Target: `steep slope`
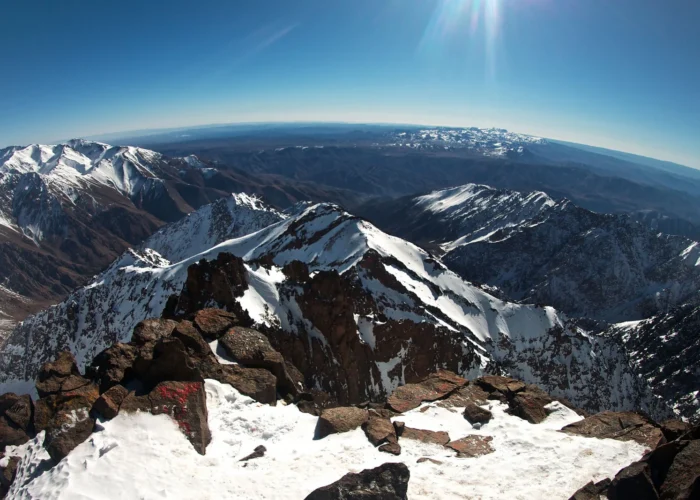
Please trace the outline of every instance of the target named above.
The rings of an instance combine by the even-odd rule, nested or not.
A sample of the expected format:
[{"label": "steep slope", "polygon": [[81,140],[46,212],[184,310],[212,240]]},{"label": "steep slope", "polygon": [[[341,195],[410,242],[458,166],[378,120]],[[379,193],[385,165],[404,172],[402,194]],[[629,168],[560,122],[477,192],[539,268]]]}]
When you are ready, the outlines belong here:
[{"label": "steep slope", "polygon": [[152,251],[129,252],[89,285],[72,293],[67,300],[30,318],[14,331],[3,353],[2,370],[5,388],[32,379],[41,365],[65,347],[74,352],[81,366],[113,342],[129,340],[134,324],[145,318],[168,314],[181,314],[214,304],[230,309],[266,331],[282,351],[289,352],[312,386],[329,389],[343,401],[359,402],[383,397],[400,384],[425,375],[439,367],[473,375],[486,371],[503,371],[532,382],[587,408],[644,408],[657,414],[666,414],[663,404],[650,408],[646,386],[631,373],[617,340],[589,335],[580,325],[567,323],[554,309],[504,302],[466,282],[416,246],[392,236],[330,204],[313,205],[260,231],[226,242],[172,265]]},{"label": "steep slope", "polygon": [[685,238],[654,232],[624,216],[600,214],[583,209],[566,200],[556,202],[542,192],[522,193],[495,189],[478,185],[466,185],[421,196],[405,198],[364,209],[375,214],[372,218],[383,229],[441,252],[445,263],[466,279],[499,287],[514,299],[529,302],[550,304],[572,316],[588,317],[609,321],[633,320],[651,316],[694,298],[700,288],[700,271],[697,254],[697,243]]},{"label": "steep slope", "polygon": [[8,317],[9,325],[44,306],[62,299],[70,290],[86,282],[129,247],[137,245],[164,223],[175,221],[192,211],[236,191],[264,195],[279,207],[285,207],[304,199],[346,201],[348,197],[340,191],[265,175],[251,176],[234,169],[203,162],[195,157],[169,158],[153,151],[134,147],[120,147],[80,140],[58,145],[36,145],[0,149],[0,286],[0,309]]}]

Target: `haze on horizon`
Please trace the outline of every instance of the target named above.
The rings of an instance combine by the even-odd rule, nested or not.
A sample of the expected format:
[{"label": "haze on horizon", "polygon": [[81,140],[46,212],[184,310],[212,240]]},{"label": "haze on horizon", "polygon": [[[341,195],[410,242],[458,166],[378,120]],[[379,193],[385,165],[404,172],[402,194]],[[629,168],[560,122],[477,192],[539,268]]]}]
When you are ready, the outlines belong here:
[{"label": "haze on horizon", "polygon": [[107,2],[33,0],[5,5],[6,20],[0,46],[6,76],[0,81],[0,147],[137,130],[186,127],[219,123],[312,121],[319,122],[403,123],[454,126],[498,127],[529,134],[620,150],[700,168],[700,64],[700,34],[695,25],[700,15],[700,3],[690,0],[660,2],[653,0],[358,0],[351,2],[294,1],[273,0],[245,5],[218,0],[155,2]]}]

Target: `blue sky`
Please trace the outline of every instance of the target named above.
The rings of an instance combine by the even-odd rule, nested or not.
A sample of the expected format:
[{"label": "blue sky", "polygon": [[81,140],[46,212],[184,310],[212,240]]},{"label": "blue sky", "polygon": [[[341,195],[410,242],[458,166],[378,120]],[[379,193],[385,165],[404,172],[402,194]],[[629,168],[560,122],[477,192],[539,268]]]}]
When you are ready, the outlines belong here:
[{"label": "blue sky", "polygon": [[4,21],[0,36],[0,146],[43,142],[129,130],[250,121],[346,121],[491,126],[627,151],[700,167],[700,1],[694,0],[394,0],[154,1],[5,0],[1,2]]}]

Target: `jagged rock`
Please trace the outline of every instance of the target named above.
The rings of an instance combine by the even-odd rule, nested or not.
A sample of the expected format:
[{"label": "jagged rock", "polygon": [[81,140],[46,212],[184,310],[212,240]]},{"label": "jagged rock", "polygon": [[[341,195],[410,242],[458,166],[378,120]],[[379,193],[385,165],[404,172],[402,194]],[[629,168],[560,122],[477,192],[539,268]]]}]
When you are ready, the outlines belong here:
[{"label": "jagged rock", "polygon": [[607,490],[611,483],[611,480],[607,478],[596,483],[591,481],[585,485],[572,495],[569,500],[598,500],[607,499]]},{"label": "jagged rock", "polygon": [[73,356],[69,351],[62,351],[57,357],[55,361],[45,363],[40,370],[36,383],[37,393],[42,397],[66,391],[71,391],[89,383],[89,381],[81,376]]},{"label": "jagged rock", "polygon": [[368,419],[368,410],[352,407],[337,407],[323,410],[318,420],[316,434],[316,438],[320,439],[331,434],[351,431],[363,425]]},{"label": "jagged rock", "polygon": [[100,396],[95,402],[92,408],[93,413],[96,413],[108,420],[116,417],[119,411],[121,404],[128,394],[129,391],[124,387],[120,385],[115,385],[100,395]]},{"label": "jagged rock", "polygon": [[357,474],[348,473],[339,480],[329,485],[317,489],[307,496],[304,500],[337,500],[341,499],[348,500],[406,500],[410,472],[407,466],[401,463],[387,463],[373,469],[367,469]]},{"label": "jagged rock", "polygon": [[139,354],[139,349],[135,346],[131,344],[117,343],[98,354],[95,358],[86,372],[92,379],[98,382],[101,391],[105,391],[114,385],[122,383],[127,376],[128,371],[132,369],[133,365]]},{"label": "jagged rock", "polygon": [[392,454],[397,456],[401,454],[401,446],[397,443],[392,442],[390,443],[385,443],[381,445],[377,448],[379,451]]},{"label": "jagged rock", "polygon": [[19,396],[13,393],[7,393],[0,396],[0,414],[21,429],[30,434],[31,432],[33,409],[33,403],[30,396],[26,395]]},{"label": "jagged rock", "polygon": [[511,393],[516,393],[525,390],[526,386],[524,382],[510,378],[501,376],[485,376],[477,379],[475,383],[483,388],[486,392],[491,393],[497,392],[505,395]]},{"label": "jagged rock", "polygon": [[362,426],[368,439],[375,447],[386,442],[391,443],[397,443],[397,438],[394,426],[389,419],[374,417],[370,416],[368,421]]},{"label": "jagged rock", "polygon": [[300,393],[297,397],[297,406],[299,411],[316,416],[319,416],[324,409],[338,406],[337,401],[329,394],[327,392],[316,389],[309,390],[311,391]]},{"label": "jagged rock", "polygon": [[172,337],[160,339],[154,346],[151,360],[144,360],[142,361],[147,367],[144,373],[140,375],[141,381],[148,387],[155,387],[158,383],[168,381],[195,382],[200,382],[204,380],[200,371],[196,366],[196,362],[188,352],[184,344],[179,338]]},{"label": "jagged rock", "polygon": [[554,400],[542,390],[535,388],[529,388],[526,390],[520,391],[514,394],[508,401],[510,413],[523,419],[533,424],[538,424],[545,420],[548,415],[548,411],[544,407]]},{"label": "jagged rock", "polygon": [[447,443],[445,446],[456,451],[458,457],[477,457],[492,453],[495,451],[491,445],[493,438],[489,436],[470,435],[463,438]]},{"label": "jagged rock", "polygon": [[691,429],[691,425],[685,422],[678,420],[667,420],[662,422],[661,422],[660,426],[665,438],[669,442],[674,440],[680,437]]},{"label": "jagged rock", "polygon": [[18,445],[23,444],[28,441],[31,437],[28,433],[9,419],[4,416],[0,417],[0,451],[4,451],[6,446],[11,445]]},{"label": "jagged rock", "polygon": [[650,469],[648,464],[643,462],[637,462],[619,471],[613,480],[607,491],[608,498],[612,500],[625,500],[629,499],[640,500],[657,500],[659,496],[652,481]]},{"label": "jagged rock", "polygon": [[438,402],[437,405],[444,408],[463,407],[470,403],[477,405],[483,405],[487,403],[489,394],[478,385],[470,381],[468,384],[455,390],[445,399]]},{"label": "jagged rock", "polygon": [[490,421],[493,416],[491,412],[485,409],[470,401],[467,403],[463,414],[466,420],[471,424],[484,424]]},{"label": "jagged rock", "polygon": [[206,447],[211,440],[211,436],[207,421],[207,411],[204,384],[200,382],[174,382],[170,381],[158,384],[149,394],[140,396],[130,393],[122,402],[119,412],[128,412],[145,411],[155,415],[166,414],[172,417],[199,454],[205,454]]},{"label": "jagged rock", "polygon": [[209,345],[190,321],[182,320],[175,328],[171,334],[171,338],[176,338],[181,341],[190,355],[197,358],[204,358],[212,356],[213,354]]},{"label": "jagged rock", "polygon": [[659,490],[661,498],[666,499],[696,499],[700,498],[700,438],[687,442],[687,443],[680,452],[676,454]]},{"label": "jagged rock", "polygon": [[262,445],[258,445],[254,450],[254,452],[239,460],[242,462],[254,459],[263,457],[265,453],[267,450],[265,446]]},{"label": "jagged rock", "polygon": [[640,414],[632,412],[602,412],[564,427],[560,430],[567,433],[590,437],[617,439],[621,441],[635,441],[653,450],[659,445],[664,443],[665,439],[661,430],[648,419]]},{"label": "jagged rock", "polygon": [[93,403],[80,395],[67,401],[58,408],[46,427],[44,446],[52,459],[57,463],[61,460],[77,446],[87,439],[91,434],[94,428],[95,420],[89,415]]},{"label": "jagged rock", "polygon": [[169,337],[177,325],[177,322],[169,319],[147,319],[137,324],[133,332],[131,340],[132,343],[137,346],[143,346],[149,343],[153,343],[163,338]]},{"label": "jagged rock", "polygon": [[296,395],[300,392],[297,381],[287,372],[287,365],[282,355],[274,349],[265,335],[255,330],[242,327],[233,327],[223,336],[219,339],[219,343],[230,357],[247,367],[267,369],[277,377],[278,385],[283,392]]},{"label": "jagged rock", "polygon": [[201,365],[201,373],[204,378],[210,378],[230,385],[243,394],[252,398],[261,403],[275,405],[277,400],[277,394],[276,390],[277,380],[275,376],[267,370],[256,368],[248,368],[238,365],[227,364],[225,365],[210,363]]},{"label": "jagged rock", "polygon": [[220,309],[208,308],[197,311],[193,320],[193,324],[207,341],[212,341],[217,339],[224,335],[230,328],[238,324],[238,318],[232,313]]},{"label": "jagged rock", "polygon": [[15,479],[20,459],[19,457],[13,456],[8,459],[8,464],[4,467],[0,473],[0,498],[4,498]]},{"label": "jagged rock", "polygon": [[420,441],[426,443],[430,443],[442,445],[446,445],[450,440],[449,433],[442,431],[432,431],[412,428],[404,425],[400,425],[395,428],[400,439],[411,439]]},{"label": "jagged rock", "polygon": [[407,384],[396,389],[388,399],[387,402],[388,406],[395,411],[402,413],[417,408],[424,401],[434,401],[442,398],[446,396],[456,389],[465,385],[467,381],[453,373],[448,371],[439,371],[419,383],[413,384]]}]

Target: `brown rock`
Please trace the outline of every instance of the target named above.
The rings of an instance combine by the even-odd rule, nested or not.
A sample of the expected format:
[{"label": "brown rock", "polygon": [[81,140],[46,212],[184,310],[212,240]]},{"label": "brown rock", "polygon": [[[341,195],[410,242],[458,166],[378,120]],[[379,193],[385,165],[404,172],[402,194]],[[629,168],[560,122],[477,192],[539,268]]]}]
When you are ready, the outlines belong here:
[{"label": "brown rock", "polygon": [[412,427],[404,426],[399,436],[402,439],[411,439],[420,441],[426,443],[430,443],[442,445],[446,445],[450,440],[448,433],[443,431],[434,431],[411,428]]},{"label": "brown rock", "polygon": [[379,451],[395,455],[397,456],[401,454],[401,446],[397,443],[392,442],[390,443],[385,443],[379,446],[378,449]]},{"label": "brown rock", "polygon": [[659,445],[664,443],[665,439],[661,430],[645,417],[637,413],[631,412],[603,412],[566,426],[560,431],[568,433],[589,437],[616,439],[622,441],[634,441],[653,450]]},{"label": "brown rock", "polygon": [[232,327],[238,324],[238,319],[234,314],[220,309],[207,308],[199,311],[195,314],[193,322],[195,326],[206,340],[211,341],[218,339],[222,336]]},{"label": "brown rock", "polygon": [[526,386],[523,382],[508,377],[498,376],[485,376],[477,379],[476,383],[484,389],[487,393],[499,392],[503,394],[516,393],[525,390]]},{"label": "brown rock", "polygon": [[676,454],[660,488],[659,494],[662,499],[696,499],[700,498],[700,439],[696,439],[688,442],[679,453]]},{"label": "brown rock", "polygon": [[678,420],[665,420],[660,425],[662,431],[667,441],[672,441],[680,437],[691,429],[691,425],[685,422]]},{"label": "brown rock", "polygon": [[213,354],[209,345],[195,327],[192,322],[184,320],[177,325],[171,334],[171,337],[179,339],[183,344],[190,355],[197,358],[202,359],[213,356]]},{"label": "brown rock", "polygon": [[36,387],[40,397],[46,396],[50,394],[61,392],[63,383],[70,375],[80,377],[80,373],[75,362],[75,359],[69,351],[62,351],[58,356],[55,361],[45,363],[41,368],[36,383]]},{"label": "brown rock", "polygon": [[607,490],[611,483],[611,479],[607,479],[602,480],[597,483],[589,482],[572,495],[569,500],[598,500],[607,499]]},{"label": "brown rock", "polygon": [[303,283],[310,279],[309,270],[307,264],[298,260],[294,260],[285,264],[282,269],[282,272],[291,280],[296,282]]},{"label": "brown rock", "polygon": [[301,392],[298,384],[299,380],[295,380],[287,371],[287,364],[281,354],[274,349],[265,335],[255,330],[242,327],[232,327],[224,336],[219,339],[219,343],[230,357],[247,367],[267,369],[275,375],[281,392],[296,395]]},{"label": "brown rock", "polygon": [[98,382],[101,391],[105,391],[115,385],[122,383],[130,370],[131,370],[139,352],[138,348],[131,344],[117,343],[106,349],[96,356],[87,371],[88,375]]},{"label": "brown rock", "polygon": [[484,409],[472,402],[468,402],[466,406],[463,414],[465,419],[471,424],[484,424],[490,421],[493,416],[489,410]]},{"label": "brown rock", "polygon": [[90,416],[92,402],[83,397],[75,397],[65,402],[59,407],[47,426],[44,442],[44,446],[51,457],[55,462],[59,462],[77,446],[87,439],[92,433],[95,422]]},{"label": "brown rock", "polygon": [[8,458],[8,465],[1,469],[0,476],[0,498],[4,498],[7,494],[11,486],[15,479],[20,458],[15,456]]},{"label": "brown rock", "polygon": [[297,406],[299,411],[316,416],[319,416],[324,409],[338,406],[337,402],[331,395],[324,391],[313,389],[309,391],[301,393],[297,396]]},{"label": "brown rock", "polygon": [[93,413],[96,413],[108,420],[115,418],[119,411],[121,404],[128,394],[128,390],[120,384],[112,387],[102,394],[100,396],[95,402],[92,408]]},{"label": "brown rock", "polygon": [[142,382],[149,388],[154,387],[161,382],[169,381],[190,382],[202,382],[203,378],[201,373],[197,366],[197,360],[189,354],[183,342],[177,338],[172,337],[162,339],[156,343],[153,349],[152,359],[147,364],[146,372],[142,375]]},{"label": "brown rock", "polygon": [[386,442],[393,443],[397,443],[397,438],[393,424],[389,419],[379,418],[370,416],[369,420],[362,426],[369,441],[375,446],[377,446]]},{"label": "brown rock", "polygon": [[145,411],[155,415],[166,414],[172,417],[199,454],[205,454],[206,447],[211,440],[211,436],[207,420],[206,396],[203,382],[161,382],[146,396],[136,396],[131,392],[123,401],[120,408],[120,412],[128,412]]},{"label": "brown rock", "polygon": [[368,419],[368,410],[352,407],[337,407],[323,410],[318,420],[316,432],[316,439],[320,439],[331,434],[351,431],[364,424]]},{"label": "brown rock", "polygon": [[493,438],[489,436],[470,435],[458,440],[451,441],[445,446],[456,451],[458,457],[477,457],[492,453],[495,451],[491,445]]},{"label": "brown rock", "polygon": [[406,500],[410,473],[408,467],[401,463],[386,463],[377,468],[364,470],[358,474],[348,473],[336,482],[313,491],[304,500],[368,500],[372,499],[379,500]]},{"label": "brown rock", "polygon": [[445,399],[438,402],[437,405],[444,408],[463,407],[470,403],[478,405],[483,405],[487,403],[489,394],[478,385],[474,383],[468,383],[468,384],[455,390]]},{"label": "brown rock", "polygon": [[26,395],[19,396],[13,393],[7,393],[0,396],[0,414],[6,418],[15,425],[29,434],[32,430],[32,426],[33,404],[30,396]]},{"label": "brown rock", "polygon": [[255,448],[253,453],[252,453],[241,459],[238,461],[247,461],[249,460],[263,457],[265,453],[267,450],[264,445],[260,445]]},{"label": "brown rock", "polygon": [[132,335],[131,342],[136,346],[142,346],[169,337],[174,329],[177,325],[177,322],[167,319],[147,319],[137,324]]},{"label": "brown rock", "polygon": [[277,380],[275,376],[267,370],[255,368],[247,368],[239,365],[219,364],[209,363],[201,366],[201,370],[203,378],[211,378],[223,383],[229,384],[241,393],[252,398],[261,403],[275,405],[277,400],[277,392],[276,390]]},{"label": "brown rock", "polygon": [[451,372],[445,371],[440,371],[432,375],[422,382],[415,384],[407,384],[396,389],[387,401],[388,406],[395,411],[402,413],[417,408],[424,401],[434,401],[442,398],[446,396],[456,389],[465,385],[468,381]]},{"label": "brown rock", "polygon": [[516,393],[509,400],[510,413],[523,419],[533,424],[538,424],[545,420],[548,415],[545,406],[554,400],[542,390],[534,388],[533,390],[524,390]]},{"label": "brown rock", "polygon": [[21,428],[16,424],[5,416],[0,416],[0,451],[4,451],[7,445],[20,445],[26,443],[31,437],[28,432]]},{"label": "brown rock", "polygon": [[655,488],[651,478],[649,464],[642,462],[637,462],[619,471],[613,480],[607,491],[608,498],[612,500],[624,500],[628,499],[641,500],[657,500],[659,496]]}]

